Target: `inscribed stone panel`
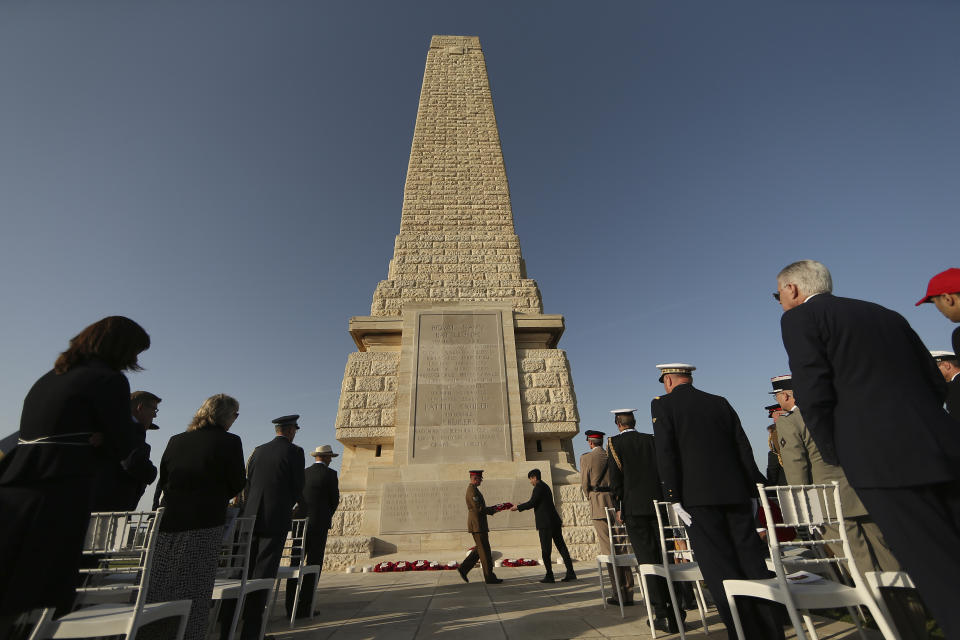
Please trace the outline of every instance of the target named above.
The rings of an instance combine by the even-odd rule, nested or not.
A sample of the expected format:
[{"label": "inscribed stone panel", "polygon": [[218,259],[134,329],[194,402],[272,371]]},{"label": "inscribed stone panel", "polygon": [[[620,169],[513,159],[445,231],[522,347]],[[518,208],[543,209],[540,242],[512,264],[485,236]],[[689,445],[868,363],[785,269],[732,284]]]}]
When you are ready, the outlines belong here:
[{"label": "inscribed stone panel", "polygon": [[413,463],[493,461],[511,459],[511,451],[501,311],[473,311],[439,312],[425,311],[418,314],[414,348],[415,358],[415,372],[413,376],[411,409],[412,443],[410,459]]}]

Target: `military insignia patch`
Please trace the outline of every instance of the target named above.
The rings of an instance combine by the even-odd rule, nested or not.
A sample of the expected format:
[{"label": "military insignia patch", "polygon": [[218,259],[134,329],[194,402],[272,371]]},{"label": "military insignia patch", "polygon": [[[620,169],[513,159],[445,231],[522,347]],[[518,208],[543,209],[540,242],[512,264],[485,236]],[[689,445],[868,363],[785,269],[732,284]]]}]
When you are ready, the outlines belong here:
[{"label": "military insignia patch", "polygon": [[653,417],[652,420],[653,423],[656,423],[657,419],[656,417]]}]

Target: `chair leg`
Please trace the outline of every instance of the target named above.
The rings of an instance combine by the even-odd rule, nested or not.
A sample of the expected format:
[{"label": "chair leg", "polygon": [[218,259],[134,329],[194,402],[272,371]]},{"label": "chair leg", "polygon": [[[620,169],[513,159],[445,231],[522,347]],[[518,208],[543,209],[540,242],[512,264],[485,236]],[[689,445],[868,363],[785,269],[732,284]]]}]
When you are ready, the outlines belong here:
[{"label": "chair leg", "polygon": [[[727,592],[727,598],[728,604],[734,624],[738,640],[745,640],[745,638],[738,610],[736,604],[735,598],[736,597]],[[799,634],[798,634],[798,640],[807,640]]]},{"label": "chair leg", "polygon": [[668,577],[666,577],[668,592],[671,602],[672,607],[678,627],[680,639],[685,640],[685,630],[678,606],[673,581],[670,579],[669,574],[670,569],[668,565],[664,565]]},{"label": "chair leg", "polygon": [[709,636],[708,627],[705,616],[706,616],[707,606],[705,602],[705,598],[700,581],[696,580],[694,584],[696,588],[695,597],[697,604],[698,610],[701,620],[702,628],[705,636]]},{"label": "chair leg", "polygon": [[275,599],[277,598],[280,587],[281,582],[281,578],[277,577],[275,580],[275,586],[273,592],[273,598]]},{"label": "chair leg", "polygon": [[603,574],[604,568],[600,560],[597,560],[599,583],[600,581],[601,594],[601,598],[604,610],[607,607],[604,586]]},{"label": "chair leg", "polygon": [[47,608],[42,611],[41,615],[29,637],[29,640],[38,640],[44,636],[47,627],[53,616],[54,610],[53,608]]},{"label": "chair leg", "polygon": [[654,622],[654,614],[651,602],[646,589],[646,576],[638,571],[637,574],[638,580],[641,590],[641,594],[644,600],[646,610],[648,618],[648,623],[651,630],[651,634],[653,638],[657,638]]},{"label": "chair leg", "polygon": [[183,640],[185,634],[186,628],[189,618],[189,610],[186,615],[179,617],[179,620],[177,634],[175,637],[175,640]]},{"label": "chair leg", "polygon": [[314,588],[311,599],[310,608],[310,619],[313,620],[315,613],[315,605],[318,597],[319,585],[319,580],[320,574],[314,574]]},{"label": "chair leg", "polygon": [[265,636],[265,632],[269,616],[269,612],[271,612],[275,605],[276,599],[275,597],[271,598],[268,593],[267,609],[262,617],[261,626],[257,640],[263,640]]},{"label": "chair leg", "polygon": [[227,640],[234,640],[236,631],[245,599],[245,594],[242,593],[238,595],[236,606],[229,630]]},{"label": "chair leg", "polygon": [[612,564],[613,568],[614,584],[617,598],[619,605],[621,616],[621,618],[625,617],[622,598],[622,594],[620,584],[618,568],[614,561]]},{"label": "chair leg", "polygon": [[811,616],[807,613],[803,614],[803,619],[807,630],[812,640],[818,640],[818,636]]},{"label": "chair leg", "polygon": [[295,619],[299,607],[299,603],[301,591],[301,587],[303,579],[303,575],[298,575],[293,606],[290,619],[290,627],[292,628],[295,623]]},{"label": "chair leg", "polygon": [[889,611],[885,609],[881,609],[875,601],[866,605],[873,616],[880,631],[886,640],[900,640],[899,634],[895,626],[893,625],[889,616]]},{"label": "chair leg", "polygon": [[867,640],[861,621],[861,617],[864,617],[860,606],[856,607],[848,607],[846,608],[853,622],[856,627],[861,640]]}]

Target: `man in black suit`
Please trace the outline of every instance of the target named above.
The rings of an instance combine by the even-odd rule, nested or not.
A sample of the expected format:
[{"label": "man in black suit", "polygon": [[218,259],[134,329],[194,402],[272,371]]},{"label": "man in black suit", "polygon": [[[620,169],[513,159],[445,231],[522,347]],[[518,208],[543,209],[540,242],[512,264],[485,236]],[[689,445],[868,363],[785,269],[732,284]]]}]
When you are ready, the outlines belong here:
[{"label": "man in black suit", "polygon": [[960,359],[951,351],[940,350],[931,352],[940,372],[947,383],[948,390],[946,400],[946,409],[954,419],[960,421]]},{"label": "man in black suit", "polygon": [[[756,495],[756,485],[765,481],[755,462],[752,450],[736,413],[725,398],[700,391],[692,386],[692,365],[679,363],[657,365],[667,395],[652,399],[651,406],[658,469],[665,499],[680,504],[689,516],[688,532],[693,551],[730,637],[736,637],[723,585],[724,579],[765,579],[771,575],[765,564],[766,546],[757,534],[752,500]],[[784,637],[772,604],[744,597],[738,606],[745,635],[749,640],[771,640]]]},{"label": "man in black suit", "polygon": [[546,576],[539,582],[546,583],[555,583],[552,566],[551,553],[551,544],[555,545],[565,564],[566,572],[563,582],[571,581],[576,579],[573,563],[562,535],[562,521],[556,509],[550,487],[541,478],[541,473],[539,469],[533,469],[527,474],[533,488],[531,498],[527,502],[511,507],[512,511],[522,511],[534,508],[535,523],[539,536],[541,548],[541,553],[546,571]]},{"label": "man in black suit", "polygon": [[[316,447],[312,454],[316,462],[304,471],[305,480],[302,499],[299,503],[294,515],[299,518],[309,517],[304,547],[305,551],[304,565],[316,565],[322,568],[328,533],[332,525],[333,516],[339,504],[340,498],[337,472],[329,468],[332,458],[338,456],[329,444]],[[306,577],[301,588],[297,617],[309,617],[310,605],[313,598],[315,583],[315,577],[311,575]],[[296,585],[296,579],[289,579],[286,588],[286,606],[288,619],[292,611]]]},{"label": "man in black suit", "polygon": [[[608,466],[610,473],[610,484],[620,521],[624,523],[635,555],[639,564],[658,564],[663,563],[659,537],[659,529],[652,501],[662,499],[661,484],[658,476],[654,436],[636,431],[635,409],[617,409],[612,411],[619,433],[608,439]],[[665,579],[654,576],[647,576],[647,588],[656,616],[654,623],[655,628],[670,633],[678,633],[678,624],[671,605]],[[611,599],[610,604],[616,604],[616,600]],[[633,604],[631,599],[625,605]]]},{"label": "man in black suit", "polygon": [[146,431],[160,428],[153,424],[152,420],[157,414],[160,398],[148,391],[136,391],[130,394],[131,419],[129,432],[135,446],[123,460],[106,463],[100,466],[94,483],[92,501],[92,511],[130,511],[135,510],[148,485],[156,479],[158,471],[150,459],[151,447],[146,441]]},{"label": "man in black suit", "polygon": [[781,319],[782,338],[789,358],[797,397],[802,401],[805,422],[825,462],[841,465],[851,485],[879,527],[895,555],[913,579],[924,600],[948,638],[960,637],[960,582],[960,488],[960,431],[942,407],[947,385],[919,337],[901,315],[874,303],[832,296],[832,276],[823,264],[809,259],[788,265],[777,275],[777,298],[785,312]]},{"label": "man in black suit", "polygon": [[[297,423],[299,415],[288,415],[273,420],[276,436],[273,440],[255,448],[247,464],[247,482],[242,516],[256,515],[250,553],[250,578],[276,578],[284,544],[290,530],[294,505],[301,499],[304,485],[304,451],[292,443],[299,427]],[[241,640],[254,640],[259,636],[267,595],[261,590],[248,597],[244,605]],[[221,620],[229,620],[226,613],[233,614],[225,604]]]}]

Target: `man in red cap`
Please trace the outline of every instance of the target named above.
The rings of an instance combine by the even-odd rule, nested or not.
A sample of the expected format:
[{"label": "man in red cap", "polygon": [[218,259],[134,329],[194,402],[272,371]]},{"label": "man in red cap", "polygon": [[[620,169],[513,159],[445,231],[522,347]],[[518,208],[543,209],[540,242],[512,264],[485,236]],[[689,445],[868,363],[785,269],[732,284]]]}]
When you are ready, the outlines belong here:
[{"label": "man in red cap", "polygon": [[[960,323],[960,268],[950,268],[936,275],[929,281],[927,291],[924,297],[916,303],[916,307],[924,303],[932,302],[943,315],[953,322]],[[952,337],[953,354],[960,354],[960,326],[954,330]]]}]

